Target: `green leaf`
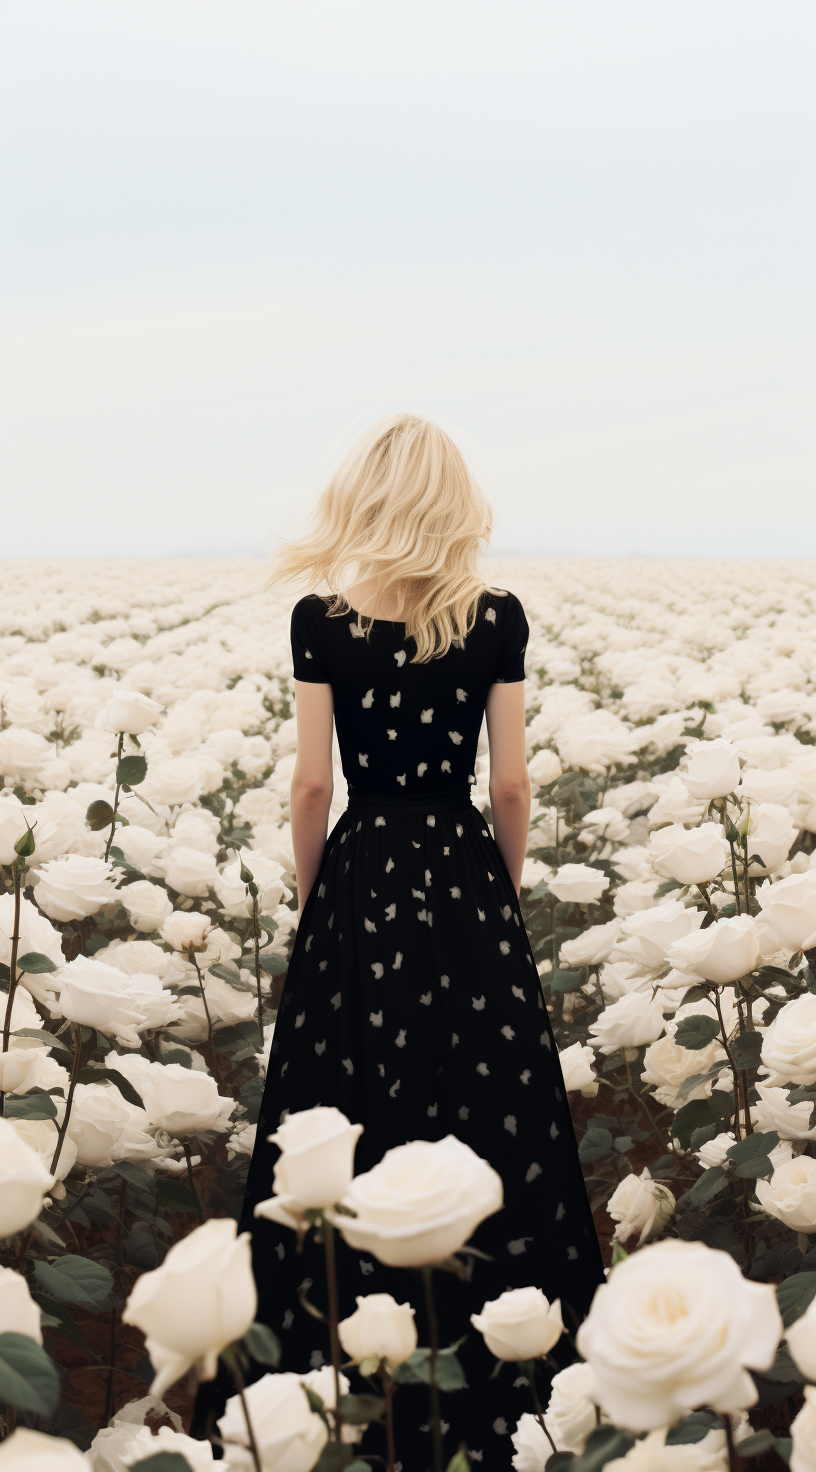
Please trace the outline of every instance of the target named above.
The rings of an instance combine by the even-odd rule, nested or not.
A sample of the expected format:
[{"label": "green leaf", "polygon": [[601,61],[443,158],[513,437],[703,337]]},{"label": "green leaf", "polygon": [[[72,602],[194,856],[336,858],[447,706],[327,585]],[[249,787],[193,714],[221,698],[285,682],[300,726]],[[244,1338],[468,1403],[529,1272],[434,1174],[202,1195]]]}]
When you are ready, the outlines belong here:
[{"label": "green leaf", "polygon": [[747,1032],[732,1040],[729,1046],[735,1066],[739,1070],[748,1070],[756,1068],[760,1062],[762,1043],[762,1035],[757,1032]]},{"label": "green leaf", "polygon": [[567,1468],[572,1469],[574,1464],[575,1459],[572,1453],[564,1452],[556,1452],[551,1454],[545,1464],[545,1472],[567,1472]]},{"label": "green leaf", "polygon": [[810,1271],[795,1274],[776,1286],[777,1300],[783,1323],[786,1328],[804,1314],[816,1295],[816,1272]]},{"label": "green leaf", "polygon": [[134,1472],[162,1472],[191,1472],[190,1464],[183,1454],[176,1452],[162,1451],[130,1465]]},{"label": "green leaf", "polygon": [[17,971],[31,974],[43,974],[56,972],[58,967],[49,957],[40,952],[30,951],[17,959]]},{"label": "green leaf", "polygon": [[770,1369],[761,1371],[762,1377],[772,1381],[784,1383],[804,1383],[805,1377],[793,1360],[784,1342],[779,1347],[773,1364]]},{"label": "green leaf", "polygon": [[384,1422],[386,1413],[386,1402],[382,1397],[370,1394],[357,1395],[347,1394],[340,1397],[339,1407],[344,1420],[353,1425],[362,1425],[378,1422]]},{"label": "green leaf", "polygon": [[105,800],[100,799],[94,801],[87,807],[85,818],[86,824],[93,831],[100,831],[110,826],[114,819],[113,807]]},{"label": "green leaf", "polygon": [[623,1456],[635,1444],[635,1438],[611,1426],[598,1426],[591,1433],[580,1456],[574,1462],[574,1472],[599,1472],[607,1462]]},{"label": "green leaf", "polygon": [[448,1464],[446,1472],[470,1472],[470,1463],[467,1456],[466,1448],[463,1444]]},{"label": "green leaf", "polygon": [[720,1417],[709,1411],[695,1411],[671,1428],[667,1434],[666,1445],[692,1444],[700,1441],[713,1429],[719,1429],[722,1424]]},{"label": "green leaf", "polygon": [[565,969],[557,968],[551,975],[551,990],[556,993],[571,993],[580,989],[586,983],[586,976],[583,970]]},{"label": "green leaf", "polygon": [[[440,1389],[450,1391],[468,1387],[463,1366],[452,1349],[444,1349],[439,1352],[437,1363],[437,1381]],[[419,1348],[395,1370],[394,1378],[399,1382],[413,1384],[419,1383],[430,1384],[430,1356],[431,1352],[429,1348]]]},{"label": "green leaf", "polygon": [[689,1050],[699,1050],[707,1046],[713,1039],[719,1035],[719,1023],[717,1019],[704,1014],[694,1014],[684,1018],[678,1023],[674,1038],[677,1045]]},{"label": "green leaf", "polygon": [[747,1460],[760,1455],[776,1447],[776,1437],[766,1426],[752,1435],[740,1440],[737,1445],[739,1457]]},{"label": "green leaf", "polygon": [[611,1154],[613,1147],[612,1135],[609,1130],[589,1126],[580,1142],[579,1147],[579,1156],[582,1161],[589,1163],[602,1159]]},{"label": "green leaf", "polygon": [[342,1472],[351,1472],[352,1468],[365,1468],[365,1472],[371,1472],[369,1464],[361,1462],[351,1447],[342,1443],[329,1442],[324,1448],[319,1459],[314,1468],[314,1472]]},{"label": "green leaf", "polygon": [[280,1363],[282,1351],[280,1343],[276,1335],[265,1323],[255,1322],[250,1327],[244,1336],[244,1344],[251,1357],[260,1363],[267,1364],[277,1367]]},{"label": "green leaf", "polygon": [[115,1069],[91,1065],[81,1068],[77,1077],[79,1083],[99,1083],[107,1081],[113,1083],[127,1102],[139,1108],[144,1108],[143,1100],[125,1076]]},{"label": "green leaf", "polygon": [[37,1039],[48,1048],[63,1051],[68,1057],[73,1057],[73,1052],[64,1040],[42,1029],[34,1028],[22,1028],[17,1030],[11,1035],[19,1037]]},{"label": "green leaf", "polygon": [[623,1135],[614,1140],[614,1146],[615,1150],[622,1154],[634,1148],[635,1142],[630,1136]]},{"label": "green leaf", "polygon": [[35,1260],[34,1265],[35,1278],[45,1292],[54,1298],[94,1310],[105,1305],[113,1289],[113,1277],[108,1268],[89,1258],[68,1254],[51,1263],[44,1260]]},{"label": "green leaf", "polygon": [[259,966],[269,975],[279,975],[288,969],[289,962],[286,957],[274,954],[259,955]]},{"label": "green leaf", "polygon": [[53,1415],[59,1400],[59,1380],[57,1371],[47,1352],[30,1336],[12,1332],[0,1333],[0,1400],[9,1407],[46,1416]]},{"label": "green leaf", "polygon": [[132,787],[138,785],[144,781],[147,773],[147,761],[143,754],[135,754],[121,758],[117,764],[116,773],[116,783]]},{"label": "green leaf", "polygon": [[690,1205],[701,1206],[714,1198],[723,1188],[727,1184],[728,1178],[727,1171],[721,1166],[715,1166],[705,1171],[690,1190],[687,1198]]},{"label": "green leaf", "polygon": [[250,992],[254,990],[253,986],[241,978],[236,968],[228,965],[216,964],[215,966],[208,968],[209,972],[223,980],[234,989],[241,992]]},{"label": "green leaf", "polygon": [[735,1171],[736,1176],[746,1179],[757,1179],[772,1176],[774,1167],[768,1156],[758,1156],[742,1162],[736,1166]]},{"label": "green leaf", "polygon": [[777,1131],[756,1131],[736,1142],[727,1149],[726,1155],[728,1159],[736,1163],[742,1163],[760,1156],[767,1156],[770,1152],[779,1142],[779,1137]]},{"label": "green leaf", "polygon": [[92,1351],[80,1332],[77,1322],[65,1305],[41,1293],[35,1288],[31,1293],[32,1298],[40,1307],[43,1312],[42,1323],[51,1327],[55,1327],[63,1336],[86,1352],[92,1360],[98,1361],[99,1357]]},{"label": "green leaf", "polygon": [[695,1131],[709,1126],[713,1123],[709,1099],[696,1099],[684,1104],[677,1113],[669,1128],[670,1136],[679,1140],[684,1147],[688,1146]]},{"label": "green leaf", "polygon": [[[181,1048],[162,1050],[161,1057],[162,1064],[177,1064],[188,1069],[192,1069],[192,1057],[190,1052]],[[194,989],[198,992],[198,987]]]},{"label": "green leaf", "polygon": [[169,1210],[178,1211],[198,1212],[198,1207],[196,1198],[189,1187],[171,1178],[167,1179],[156,1176],[156,1186],[158,1193],[164,1200]]},{"label": "green leaf", "polygon": [[36,1120],[56,1118],[57,1110],[53,1099],[43,1089],[32,1089],[25,1094],[19,1095],[6,1095],[4,1115],[9,1118]]}]

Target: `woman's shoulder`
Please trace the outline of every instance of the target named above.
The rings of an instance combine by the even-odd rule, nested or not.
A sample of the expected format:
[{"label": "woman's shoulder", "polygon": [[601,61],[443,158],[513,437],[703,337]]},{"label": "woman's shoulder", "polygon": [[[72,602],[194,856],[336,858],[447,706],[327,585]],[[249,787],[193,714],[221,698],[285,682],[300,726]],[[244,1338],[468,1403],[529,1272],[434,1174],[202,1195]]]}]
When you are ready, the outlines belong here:
[{"label": "woman's shoulder", "polygon": [[491,586],[484,589],[480,599],[480,609],[486,618],[490,619],[490,610],[493,609],[494,617],[498,614],[504,617],[517,617],[524,614],[523,605],[517,595],[510,590]]},{"label": "woman's shoulder", "polygon": [[308,593],[299,599],[295,604],[292,610],[292,620],[298,622],[305,620],[309,621],[314,618],[325,618],[329,600],[324,596],[314,593]]}]

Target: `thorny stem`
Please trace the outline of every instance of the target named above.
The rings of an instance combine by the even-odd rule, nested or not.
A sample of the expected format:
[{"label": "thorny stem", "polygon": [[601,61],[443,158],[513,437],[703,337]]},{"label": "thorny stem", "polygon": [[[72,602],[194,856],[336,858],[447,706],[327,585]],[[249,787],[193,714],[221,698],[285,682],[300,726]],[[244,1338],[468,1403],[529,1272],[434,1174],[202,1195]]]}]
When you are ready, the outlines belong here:
[{"label": "thorny stem", "polygon": [[334,1234],[334,1227],[324,1214],[321,1223],[321,1233],[324,1242],[329,1308],[328,1320],[330,1335],[331,1354],[335,1386],[335,1403],[333,1439],[340,1443],[343,1423],[340,1408],[341,1389],[340,1384],[340,1370],[341,1356],[338,1332],[339,1314],[339,1303]]},{"label": "thorny stem", "polygon": [[395,1446],[393,1418],[393,1408],[394,1382],[388,1374],[381,1363],[378,1371],[383,1387],[385,1401],[386,1415],[387,1463],[387,1472],[395,1472],[396,1451]]},{"label": "thorny stem", "polygon": [[260,932],[257,894],[253,897],[253,925],[254,959],[257,993],[257,1014],[261,1051],[263,1051],[264,1041],[262,1014],[261,971],[259,955]]},{"label": "thorny stem", "polygon": [[749,867],[748,836],[747,831],[743,836],[743,873],[745,897],[745,907],[746,913],[750,914],[750,888]]},{"label": "thorny stem", "polygon": [[255,1472],[262,1472],[262,1465],[259,1451],[249,1414],[245,1393],[245,1385],[237,1355],[231,1351],[222,1353],[222,1357],[234,1380],[237,1388],[246,1424],[249,1443],[255,1469]]},{"label": "thorny stem", "polygon": [[740,1123],[740,1104],[738,1071],[734,1064],[733,1057],[727,1041],[727,1035],[724,1023],[719,992],[715,986],[714,993],[714,1000],[719,1020],[722,1043],[725,1052],[732,1072],[735,1112],[734,1125],[735,1139],[739,1141],[742,1137]]},{"label": "thorny stem", "polygon": [[[17,961],[20,927],[21,887],[21,872],[16,860],[12,867],[14,894],[14,916],[9,969],[9,989],[4,1021],[2,1051],[7,1053],[9,1044],[14,998],[17,985]],[[0,1091],[0,1118],[4,1111],[4,1094]]]},{"label": "thorny stem", "polygon": [[205,1014],[208,1031],[208,1044],[212,1061],[213,1074],[217,1085],[221,1083],[218,1067],[214,1041],[212,1020],[209,1010],[203,979],[192,945],[189,949],[189,955],[195,968],[198,980],[199,990]]},{"label": "thorny stem", "polygon": [[696,887],[700,894],[707,909],[711,914],[715,913],[712,903],[708,894],[706,884],[697,884]]},{"label": "thorny stem", "polygon": [[737,873],[734,843],[729,839],[729,845],[731,856],[731,862],[736,910],[738,916],[742,913],[740,901],[740,891]]},{"label": "thorny stem", "polygon": [[190,1189],[195,1197],[196,1207],[198,1214],[199,1220],[202,1224],[204,1220],[202,1205],[194,1182],[192,1161],[189,1140],[183,1141],[183,1148],[187,1166],[188,1178]]},{"label": "thorny stem", "polygon": [[[115,832],[116,820],[120,791],[120,784],[117,779],[115,789],[112,819],[104,857],[106,862],[108,862],[111,848]],[[124,737],[124,733],[119,733],[117,753],[117,769],[122,756]]]},{"label": "thorny stem", "polygon": [[553,1453],[557,1453],[558,1449],[545,1423],[544,1414],[537,1391],[535,1383],[535,1361],[521,1362],[520,1367],[529,1384],[534,1410],[535,1418],[545,1435],[552,1449]]},{"label": "thorny stem", "polygon": [[441,1410],[437,1372],[439,1345],[438,1324],[433,1297],[432,1274],[432,1267],[427,1265],[422,1267],[422,1273],[429,1332],[430,1354],[429,1374],[430,1378],[431,1429],[433,1438],[434,1472],[443,1472],[443,1442],[441,1424]]},{"label": "thorny stem", "polygon": [[56,1147],[50,1166],[50,1171],[52,1175],[56,1174],[56,1168],[59,1161],[71,1113],[73,1098],[81,1065],[82,1043],[81,1030],[78,1024],[73,1023],[72,1028],[75,1049],[63,1121],[59,1131]]},{"label": "thorny stem", "polygon": [[741,1460],[736,1450],[730,1416],[728,1413],[722,1413],[721,1418],[725,1431],[728,1454],[729,1472],[739,1472]]}]

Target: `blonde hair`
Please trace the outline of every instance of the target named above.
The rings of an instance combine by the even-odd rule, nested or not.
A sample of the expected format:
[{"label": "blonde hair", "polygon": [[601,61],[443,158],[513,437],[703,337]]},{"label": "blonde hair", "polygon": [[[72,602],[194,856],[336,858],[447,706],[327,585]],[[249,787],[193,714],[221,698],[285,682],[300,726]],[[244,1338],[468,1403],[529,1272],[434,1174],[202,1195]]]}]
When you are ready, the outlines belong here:
[{"label": "blonde hair", "polygon": [[[344,591],[350,571],[376,579],[375,606],[383,606],[387,595],[396,594],[396,621],[404,622],[417,647],[412,662],[425,663],[446,653],[453,642],[461,641],[474,625],[480,597],[488,589],[477,570],[481,541],[487,546],[493,527],[491,506],[471,474],[458,447],[440,427],[418,416],[402,413],[387,417],[370,426],[333,470],[312,514],[312,532],[278,549],[272,558],[266,587],[282,581],[305,584],[307,592],[327,583],[332,595],[327,615],[337,616],[354,611]],[[370,617],[358,613],[358,625],[368,636],[372,625]]]}]

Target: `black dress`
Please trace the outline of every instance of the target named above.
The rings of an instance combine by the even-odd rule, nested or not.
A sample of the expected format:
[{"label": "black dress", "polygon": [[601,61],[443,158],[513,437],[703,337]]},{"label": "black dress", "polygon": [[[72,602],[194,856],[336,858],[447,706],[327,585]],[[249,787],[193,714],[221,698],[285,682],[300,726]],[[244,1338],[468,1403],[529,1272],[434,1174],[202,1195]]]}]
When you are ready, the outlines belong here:
[{"label": "black dress", "polygon": [[[446,1461],[465,1439],[473,1462],[494,1472],[511,1466],[510,1433],[531,1399],[513,1364],[490,1380],[495,1362],[468,1317],[507,1288],[535,1285],[562,1301],[565,1324],[584,1316],[603,1272],[556,1051],[535,964],[512,881],[485,819],[469,800],[486,697],[492,683],[523,681],[528,624],[518,598],[491,591],[482,595],[475,626],[462,645],[427,664],[410,663],[415,647],[400,624],[374,619],[367,640],[353,615],[327,617],[327,602],[313,594],[295,605],[291,627],[295,679],[332,684],[338,742],[349,787],[349,805],[329,834],[318,876],[304,905],[278,1015],[241,1226],[251,1231],[261,1317],[283,1340],[283,1369],[305,1371],[329,1360],[326,1332],[297,1302],[300,1283],[312,1279],[311,1298],[326,1301],[322,1251],[310,1238],[299,1256],[294,1232],[252,1216],[255,1203],[270,1196],[276,1147],[266,1142],[285,1112],[332,1104],[365,1128],[356,1149],[356,1172],[371,1169],[393,1145],[455,1134],[495,1167],[503,1179],[506,1205],[477,1229],[473,1242],[494,1261],[476,1260],[471,1283],[435,1273],[443,1344],[468,1334],[461,1352],[470,1388],[443,1395]],[[386,1291],[416,1307],[420,1344],[429,1342],[418,1272],[391,1268],[338,1242],[342,1318],[353,1312],[358,1294]],[[432,1464],[426,1387],[402,1387],[396,1395],[397,1453],[405,1472],[423,1472]],[[363,1449],[384,1451],[381,1428],[371,1428]],[[564,1364],[573,1357],[565,1339],[558,1350]]]}]

